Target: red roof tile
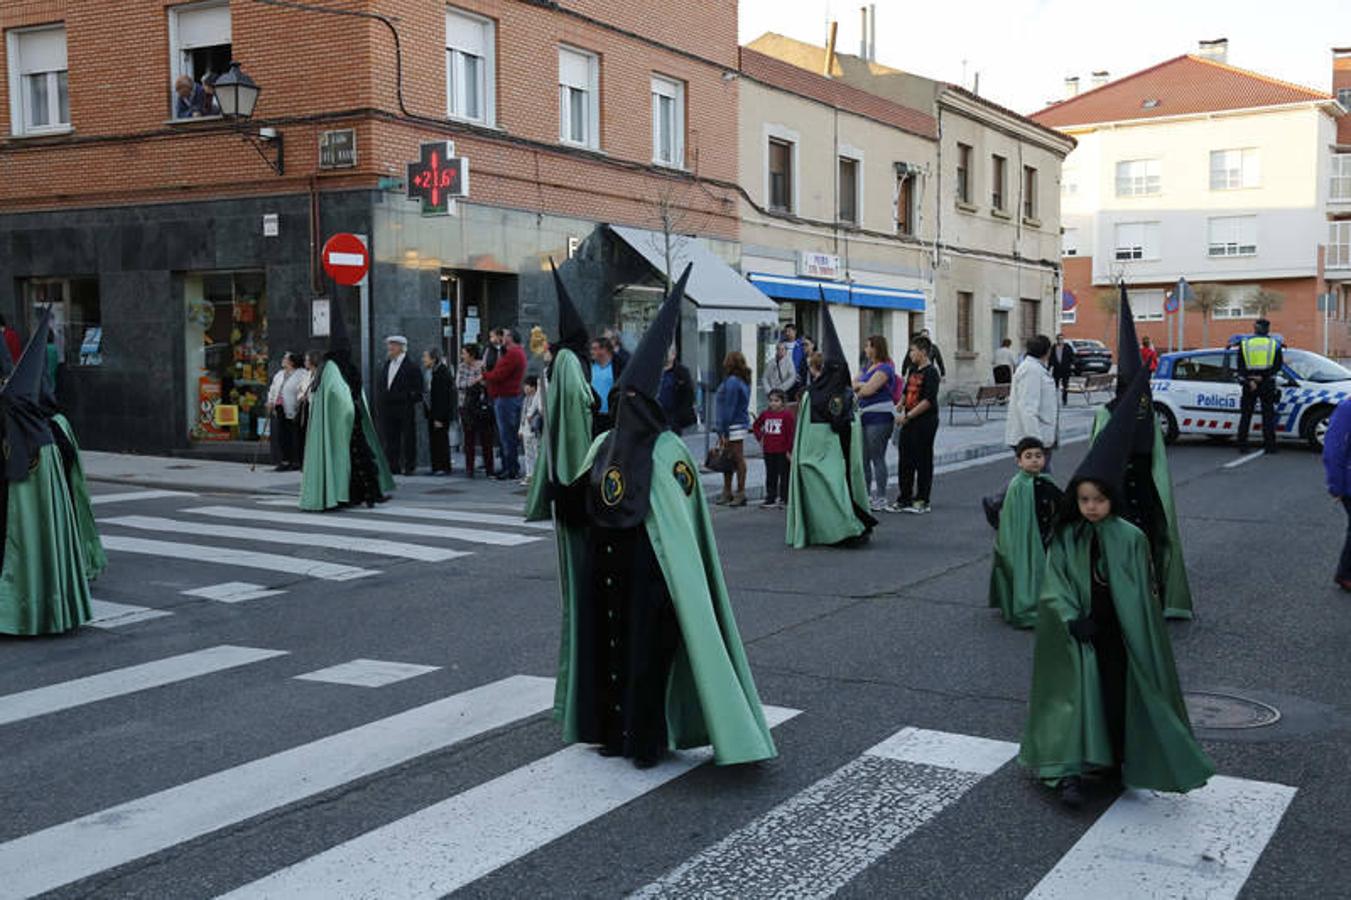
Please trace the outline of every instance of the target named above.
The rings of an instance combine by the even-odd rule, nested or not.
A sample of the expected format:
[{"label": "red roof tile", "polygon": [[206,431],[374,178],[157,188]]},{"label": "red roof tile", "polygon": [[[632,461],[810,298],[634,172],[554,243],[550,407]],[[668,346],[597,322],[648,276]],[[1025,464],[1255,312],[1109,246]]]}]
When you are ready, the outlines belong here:
[{"label": "red roof tile", "polygon": [[877,121],[920,136],[933,139],[937,137],[936,121],[933,116],[866,92],[742,46],[741,51],[741,71],[747,77],[772,87],[776,87]]},{"label": "red roof tile", "polygon": [[1031,116],[1034,121],[1047,126],[1059,127],[1116,121],[1148,119],[1188,114],[1278,105],[1331,99],[1327,94],[1222,63],[1190,55],[1182,55],[1052,105]]}]

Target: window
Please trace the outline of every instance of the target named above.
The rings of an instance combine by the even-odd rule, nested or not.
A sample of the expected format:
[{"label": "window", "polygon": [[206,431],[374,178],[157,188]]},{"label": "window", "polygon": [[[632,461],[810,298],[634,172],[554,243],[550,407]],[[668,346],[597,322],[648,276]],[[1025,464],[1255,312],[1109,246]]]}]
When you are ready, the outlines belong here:
[{"label": "window", "polygon": [[962,352],[972,352],[974,347],[973,338],[973,318],[974,296],[972,292],[958,291],[957,296],[957,351]]},{"label": "window", "polygon": [[1062,197],[1069,197],[1076,196],[1079,189],[1077,172],[1071,171],[1062,171],[1062,175],[1060,187]]},{"label": "window", "polygon": [[991,322],[992,326],[991,334],[992,340],[992,352],[996,351],[1002,344],[1003,340],[1008,337],[1008,312],[1005,310],[993,310]]},{"label": "window", "polygon": [[[266,278],[262,271],[186,273],[182,282],[185,302],[186,403],[189,437],[195,441],[259,441],[267,420],[266,400],[270,370],[279,366],[281,359],[268,357]],[[234,407],[229,416],[218,412],[219,406]],[[334,303],[334,314],[340,314],[341,307]]]},{"label": "window", "polygon": [[1259,151],[1255,148],[1212,151],[1210,155],[1210,190],[1223,190],[1258,187],[1260,183]]},{"label": "window", "polygon": [[1351,113],[1351,87],[1343,87],[1336,90],[1337,100],[1344,109]]},{"label": "window", "polygon": [[456,10],[448,10],[446,14],[446,69],[447,113],[449,117],[491,125],[495,124],[495,25],[493,21]]},{"label": "window", "polygon": [[563,47],[559,47],[560,138],[562,142],[595,149],[599,147],[599,60],[594,54]]},{"label": "window", "polygon": [[1164,292],[1161,288],[1156,290],[1131,290],[1130,295],[1130,304],[1136,321],[1144,322],[1155,321],[1164,321]]},{"label": "window", "polygon": [[898,176],[897,180],[896,201],[896,229],[899,234],[906,235],[915,235],[915,183],[916,175],[908,173]]},{"label": "window", "polygon": [[993,209],[1001,211],[1005,209],[1006,189],[1005,180],[1007,161],[1004,157],[997,155],[992,155],[992,183],[991,204]]},{"label": "window", "polygon": [[1040,300],[1024,298],[1020,300],[1020,311],[1019,334],[1021,341],[1024,345],[1028,339],[1036,335],[1039,330]]},{"label": "window", "polygon": [[1062,326],[1067,325],[1072,325],[1077,324],[1077,304],[1074,308],[1068,309],[1063,309],[1063,303],[1060,315],[1060,323]]},{"label": "window", "polygon": [[1159,254],[1159,222],[1145,222],[1143,223],[1120,223],[1115,226],[1115,246],[1114,259],[1121,260],[1157,259]]},{"label": "window", "polygon": [[1225,366],[1225,353],[1210,353],[1182,358],[1176,363],[1173,376],[1175,381],[1184,381],[1218,383],[1233,383],[1233,373]]},{"label": "window", "polygon": [[66,35],[64,26],[7,31],[7,52],[11,98],[11,132],[16,135],[49,133],[67,130],[70,124],[67,72]]},{"label": "window", "polygon": [[684,107],[685,87],[683,82],[654,75],[651,80],[653,150],[653,162],[680,169],[684,167]]},{"label": "window", "polygon": [[23,295],[32,316],[31,324],[36,325],[43,310],[50,304],[52,308],[55,340],[60,357],[68,366],[96,366],[101,364],[101,311],[98,280],[94,277],[30,278],[23,283]]},{"label": "window", "polygon": [[1035,167],[1023,166],[1023,217],[1034,221],[1037,217],[1037,171]]},{"label": "window", "polygon": [[1351,268],[1351,220],[1346,221],[1335,221],[1329,223],[1329,236],[1326,254],[1325,265],[1329,268]]},{"label": "window", "polygon": [[957,176],[956,180],[957,202],[971,204],[971,190],[970,179],[972,150],[971,146],[958,143]]},{"label": "window", "polygon": [[1255,285],[1232,285],[1224,288],[1224,299],[1223,304],[1212,308],[1210,315],[1212,320],[1253,318],[1254,314],[1248,309],[1248,302],[1250,298],[1259,288]]},{"label": "window", "polygon": [[1077,228],[1064,228],[1062,231],[1062,256],[1074,256],[1078,255],[1078,243],[1079,237]]},{"label": "window", "polygon": [[859,223],[858,160],[841,156],[838,160],[838,217],[840,221],[855,224]]},{"label": "window", "polygon": [[[169,7],[170,66],[172,78],[186,77],[199,86],[207,75],[222,75],[228,70],[232,57],[231,16],[228,2],[208,2]],[[205,109],[199,87],[194,89],[194,101],[199,107],[198,115],[217,115],[218,109]],[[179,108],[177,93],[171,91],[171,109],[174,116],[180,118],[190,114]]]},{"label": "window", "polygon": [[1161,165],[1159,160],[1131,160],[1118,162],[1116,166],[1116,193],[1117,197],[1136,196],[1151,196],[1161,193]]},{"label": "window", "polygon": [[769,205],[771,209],[786,212],[792,211],[793,153],[793,144],[787,141],[771,138],[768,145]]},{"label": "window", "polygon": [[1332,155],[1331,164],[1330,199],[1334,201],[1351,201],[1351,152]]},{"label": "window", "polygon": [[1233,216],[1231,217],[1213,217],[1208,220],[1209,234],[1209,244],[1208,255],[1212,257],[1239,256],[1249,256],[1257,254],[1257,216]]}]

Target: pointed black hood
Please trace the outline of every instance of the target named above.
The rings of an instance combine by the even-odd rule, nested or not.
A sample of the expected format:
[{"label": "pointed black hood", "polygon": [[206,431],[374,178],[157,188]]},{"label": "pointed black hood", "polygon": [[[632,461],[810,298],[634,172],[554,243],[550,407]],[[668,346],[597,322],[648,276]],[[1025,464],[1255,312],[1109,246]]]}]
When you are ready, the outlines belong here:
[{"label": "pointed black hood", "polygon": [[604,440],[591,470],[587,500],[593,526],[609,528],[634,528],[642,523],[648,511],[655,442],[667,427],[666,417],[657,400],[666,357],[679,325],[685,289],[693,265],[687,265],[679,280],[666,296],[656,316],[645,332],[616,384],[617,403],[615,425]]},{"label": "pointed black hood", "polygon": [[41,447],[53,442],[48,420],[39,405],[42,380],[46,365],[46,346],[51,327],[51,310],[48,306],[0,394],[0,427],[4,431],[1,447],[4,480],[12,482],[25,480]]},{"label": "pointed black hood", "polygon": [[1067,485],[1065,515],[1067,522],[1079,519],[1076,491],[1079,482],[1092,481],[1103,487],[1113,504],[1113,512],[1120,514],[1124,510],[1123,481],[1132,451],[1133,437],[1136,431],[1137,411],[1143,408],[1151,419],[1153,414],[1147,391],[1149,374],[1146,368],[1137,371],[1133,381],[1117,399],[1110,418],[1095,438],[1087,454]]},{"label": "pointed black hood", "polygon": [[359,391],[361,387],[361,379],[360,372],[352,358],[352,342],[346,324],[341,304],[337,299],[330,299],[330,324],[329,349],[325,356],[327,360],[333,361],[338,367],[349,387],[354,392]]},{"label": "pointed black hood", "polygon": [[849,364],[840,341],[823,290],[820,289],[821,341],[820,349],[823,357],[822,374],[809,384],[809,397],[812,422],[829,424],[840,434],[851,426],[853,419],[855,398]]},{"label": "pointed black hood", "polygon": [[555,356],[560,349],[571,350],[585,365],[588,361],[590,341],[586,326],[572,299],[556,266],[551,258],[550,263],[555,285],[558,308],[558,337],[553,349]]},{"label": "pointed black hood", "polygon": [[[1139,413],[1133,438],[1131,442],[1132,452],[1138,454],[1148,454],[1152,452],[1154,443],[1152,401],[1149,380],[1149,373],[1142,360],[1135,322],[1124,281],[1120,285],[1120,297],[1118,321],[1117,362],[1117,375],[1116,394],[1119,399],[1132,386],[1141,370],[1145,372],[1144,391],[1147,402],[1138,407]],[[1118,399],[1107,404],[1109,409],[1115,409]]]}]

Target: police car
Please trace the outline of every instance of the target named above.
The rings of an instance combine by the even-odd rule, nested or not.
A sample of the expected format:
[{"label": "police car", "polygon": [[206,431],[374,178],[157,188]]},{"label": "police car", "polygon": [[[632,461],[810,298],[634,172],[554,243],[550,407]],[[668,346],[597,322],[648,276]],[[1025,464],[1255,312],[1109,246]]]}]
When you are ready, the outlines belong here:
[{"label": "police car", "polygon": [[[1237,372],[1236,347],[1171,353],[1162,356],[1151,383],[1155,411],[1167,442],[1172,443],[1181,435],[1203,435],[1216,439],[1233,437],[1237,432],[1240,415],[1241,386]],[[1278,438],[1302,439],[1316,449],[1322,447],[1332,409],[1351,393],[1351,370],[1316,353],[1287,347],[1283,349],[1284,368],[1276,378],[1278,393],[1276,433]],[[1250,442],[1255,444],[1261,440],[1260,403],[1253,414]]]}]

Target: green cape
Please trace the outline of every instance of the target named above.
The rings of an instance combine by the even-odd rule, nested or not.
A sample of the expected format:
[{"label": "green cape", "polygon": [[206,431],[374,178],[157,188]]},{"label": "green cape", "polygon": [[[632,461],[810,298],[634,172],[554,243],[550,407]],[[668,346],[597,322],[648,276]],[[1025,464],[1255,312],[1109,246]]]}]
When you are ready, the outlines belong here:
[{"label": "green cape", "polygon": [[[351,437],[357,406],[337,364],[327,360],[322,367],[318,388],[310,395],[310,418],[306,436],[299,507],[303,510],[323,511],[348,502],[351,470]],[[361,426],[376,463],[380,489],[386,493],[393,492],[395,485],[363,397],[360,403]]]},{"label": "green cape", "polygon": [[[1154,566],[1159,595],[1163,600],[1165,617],[1172,619],[1191,619],[1193,615],[1193,603],[1184,561],[1173,494],[1171,475],[1162,430],[1155,421],[1154,426],[1154,445],[1151,455],[1151,474],[1167,524],[1163,534],[1149,536],[1155,553]],[[1110,412],[1104,405],[1096,411],[1090,437],[1095,438],[1110,416]]]},{"label": "green cape", "polygon": [[69,486],[79,532],[85,570],[88,580],[95,580],[107,567],[107,558],[98,533],[80,456],[79,445],[70,422],[64,415],[57,413],[51,417],[52,426],[60,428],[75,450],[75,457],[69,476]]},{"label": "green cape", "polygon": [[1111,741],[1105,715],[1094,647],[1071,636],[1067,623],[1089,614],[1092,607],[1090,561],[1091,534],[1096,530],[1127,657],[1125,681],[1125,721],[1122,778],[1127,787],[1182,792],[1203,785],[1215,769],[1193,736],[1179,684],[1165,622],[1151,584],[1149,543],[1141,531],[1119,517],[1111,516],[1096,525],[1081,523],[1061,527],[1051,543],[1037,617],[1033,680],[1029,701],[1029,716],[1018,759],[1043,779],[1054,780],[1113,765]]},{"label": "green cape", "polygon": [[862,429],[856,412],[851,425],[850,458],[846,468],[841,440],[828,423],[812,423],[809,396],[805,394],[799,404],[790,469],[790,484],[787,511],[786,542],[796,549],[809,545],[834,544],[864,535],[868,530],[854,512],[854,506],[869,510],[869,500],[863,472]]},{"label": "green cape", "polygon": [[[671,746],[676,749],[711,745],[718,765],[739,764],[772,758],[777,755],[737,629],[723,577],[712,526],[694,460],[683,441],[670,431],[659,435],[653,450],[653,475],[644,527],[663,572],[683,638],[671,670],[666,695],[666,717]],[[559,669],[562,703],[558,712],[567,742],[578,740],[575,675],[575,640],[571,630],[581,592],[565,583],[563,644]],[[595,439],[581,467],[586,477],[608,431]],[[585,545],[587,530],[559,525],[578,546]]]},{"label": "green cape", "polygon": [[1033,477],[1019,470],[1009,483],[1000,512],[989,591],[989,605],[1000,609],[1006,622],[1020,628],[1034,627],[1037,619],[1037,604],[1046,563],[1046,552],[1038,523],[1035,497],[1036,479],[1052,480],[1046,475]]},{"label": "green cape", "polygon": [[561,348],[555,357],[549,377],[545,385],[543,409],[544,425],[540,462],[531,481],[526,501],[525,514],[527,521],[547,520],[551,514],[546,488],[556,472],[561,484],[572,484],[585,471],[582,466],[592,443],[592,413],[593,393],[584,375],[582,365],[573,351]]},{"label": "green cape", "polygon": [[83,558],[79,528],[58,447],[51,443],[40,448],[36,465],[24,481],[9,483],[4,562],[0,574],[0,633],[19,635],[61,633],[75,628],[92,618],[91,599]]}]

